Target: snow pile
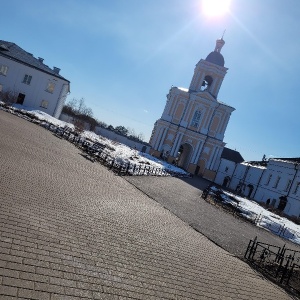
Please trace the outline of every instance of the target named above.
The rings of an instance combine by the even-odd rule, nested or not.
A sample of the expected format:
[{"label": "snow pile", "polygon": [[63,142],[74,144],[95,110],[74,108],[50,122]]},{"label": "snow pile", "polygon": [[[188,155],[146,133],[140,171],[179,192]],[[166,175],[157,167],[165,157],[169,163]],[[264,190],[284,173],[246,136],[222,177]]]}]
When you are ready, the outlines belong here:
[{"label": "snow pile", "polygon": [[37,118],[41,121],[45,121],[52,124],[56,126],[62,127],[66,127],[66,126],[73,129],[75,128],[73,124],[62,121],[55,118],[51,116],[50,115],[38,110],[33,110],[29,112],[27,112],[31,115],[32,115]]},{"label": "snow pile", "polygon": [[238,209],[242,215],[246,218],[250,220],[255,221],[256,225],[260,227],[270,231],[277,235],[281,236],[286,239],[294,242],[295,243],[300,244],[300,226],[291,221],[286,218],[273,213],[260,205],[254,201],[235,195],[229,192],[223,191],[224,194],[228,196],[226,201],[230,201],[234,202],[231,198],[235,199],[238,203]]},{"label": "snow pile", "polygon": [[[146,164],[155,168],[160,168],[165,170],[169,172],[175,172],[179,174],[186,175],[190,174],[180,168],[179,168],[164,161],[160,161],[160,160],[146,153],[141,152],[131,148],[123,144],[118,143],[98,135],[93,132],[89,131],[83,131],[80,136],[92,142],[98,142],[106,146],[106,151],[109,151],[109,155],[113,158],[119,163]],[[40,120],[45,121],[52,124],[63,128],[68,127],[74,129],[74,125],[57,119],[41,111],[37,110],[33,110],[28,112]]]}]

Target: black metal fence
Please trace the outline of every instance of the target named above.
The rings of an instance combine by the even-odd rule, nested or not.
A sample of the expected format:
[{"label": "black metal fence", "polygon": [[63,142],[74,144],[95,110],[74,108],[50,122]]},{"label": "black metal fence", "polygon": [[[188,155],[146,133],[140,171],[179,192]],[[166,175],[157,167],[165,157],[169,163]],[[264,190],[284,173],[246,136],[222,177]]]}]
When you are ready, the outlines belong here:
[{"label": "black metal fence", "polygon": [[256,237],[254,240],[250,240],[246,251],[244,257],[251,265],[255,267],[265,275],[272,279],[276,282],[288,289],[296,295],[300,296],[300,251],[292,250],[285,247],[287,246],[280,247],[265,243],[259,242]]},{"label": "black metal fence", "polygon": [[101,147],[95,147],[95,144],[100,144],[88,140],[72,129],[67,127],[61,127],[48,122],[49,121],[40,120],[33,114],[29,111],[15,108],[5,104],[1,104],[0,109],[18,116],[31,122],[39,125],[53,132],[57,137],[65,139],[74,144],[83,151],[83,156],[93,162],[99,162],[116,173],[118,175],[132,175],[139,176],[143,175],[154,176],[163,176],[186,177],[190,177],[191,175],[187,173],[183,173],[164,169],[165,168],[151,166],[150,164],[144,163],[139,163],[125,162],[117,157],[110,155],[112,149],[104,145]]},{"label": "black metal fence", "polygon": [[220,207],[228,212],[234,214],[232,215],[237,215],[241,212],[240,208],[239,201],[232,197],[224,197],[225,194],[224,194],[222,190],[217,188],[210,187],[206,189],[205,189],[201,195],[202,198],[207,202],[218,207]]},{"label": "black metal fence", "polygon": [[81,137],[79,133],[73,131],[69,128],[64,128],[51,124],[47,122],[42,122],[41,126],[53,132],[57,137],[66,139],[74,144],[78,147],[83,151],[83,156],[93,162],[98,162],[105,166],[109,169],[113,171],[118,175],[129,175],[140,176],[144,175],[151,176],[163,176],[184,177],[188,177],[191,175],[164,169],[164,168],[151,166],[150,164],[144,163],[137,163],[125,162],[121,159],[117,157],[110,155],[111,149],[108,147],[99,143],[95,143],[91,141],[87,141],[85,138]]},{"label": "black metal fence", "polygon": [[271,217],[263,214],[258,214],[254,212],[248,211],[243,210],[240,204],[240,201],[231,196],[225,195],[223,190],[218,188],[213,188],[211,187],[202,193],[201,197],[209,203],[221,208],[231,213],[235,216],[240,217],[248,221],[257,226],[262,227],[279,236],[285,239],[291,240],[300,239],[300,233],[290,228],[285,224],[281,224],[275,220],[276,216],[274,213],[272,221]]}]

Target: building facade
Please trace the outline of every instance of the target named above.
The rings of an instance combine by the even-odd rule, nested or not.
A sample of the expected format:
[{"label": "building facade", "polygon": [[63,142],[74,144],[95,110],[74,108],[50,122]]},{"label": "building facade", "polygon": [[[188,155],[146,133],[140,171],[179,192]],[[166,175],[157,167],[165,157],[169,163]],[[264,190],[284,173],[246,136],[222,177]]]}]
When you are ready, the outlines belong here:
[{"label": "building facade", "polygon": [[214,182],[233,191],[238,194],[268,205],[277,209],[288,215],[300,217],[300,158],[274,158],[267,161],[251,162],[246,162],[238,163],[233,167],[233,162],[227,158],[222,158],[216,177]]},{"label": "building facade", "polygon": [[223,39],[217,39],[215,50],[208,55],[206,59],[201,59],[197,64],[189,88],[172,87],[168,93],[165,107],[161,118],[155,123],[150,140],[151,150],[152,155],[166,159],[169,163],[175,163],[180,167],[193,174],[199,175],[210,180],[214,179],[220,160],[221,154],[225,145],[223,141],[226,128],[232,112],[234,108],[218,100],[217,97],[223,81],[228,69],[224,66],[225,62],[221,53],[221,49],[225,43]]},{"label": "building facade", "polygon": [[57,118],[58,118],[61,112],[67,96],[70,91],[70,82],[59,74],[60,69],[56,67],[52,69],[45,65],[42,58],[36,58],[32,55],[13,43],[0,40],[0,92],[3,96],[4,93],[10,93],[13,97],[16,104],[23,106],[27,109],[35,109],[43,111],[48,114]]}]

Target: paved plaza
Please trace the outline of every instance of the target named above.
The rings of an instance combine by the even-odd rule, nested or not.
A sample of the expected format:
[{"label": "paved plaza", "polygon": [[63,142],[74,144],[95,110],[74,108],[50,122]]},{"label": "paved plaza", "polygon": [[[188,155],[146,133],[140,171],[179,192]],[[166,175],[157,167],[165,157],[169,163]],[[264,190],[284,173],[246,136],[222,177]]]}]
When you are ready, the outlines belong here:
[{"label": "paved plaza", "polygon": [[[199,199],[198,185],[207,183],[195,179],[183,180],[177,178],[139,177],[126,178],[117,176],[98,163],[93,163],[83,157],[74,145],[56,137],[49,131],[39,126],[0,110],[0,299],[37,299],[41,300],[118,299],[250,299],[292,299],[285,291],[264,278],[239,259],[244,245],[258,232],[260,238],[270,238],[275,242],[283,244],[282,240],[239,220],[232,226],[229,221],[234,218]],[[243,240],[235,246],[235,238]],[[225,239],[222,229],[229,233]],[[253,232],[245,233],[251,227]]]}]

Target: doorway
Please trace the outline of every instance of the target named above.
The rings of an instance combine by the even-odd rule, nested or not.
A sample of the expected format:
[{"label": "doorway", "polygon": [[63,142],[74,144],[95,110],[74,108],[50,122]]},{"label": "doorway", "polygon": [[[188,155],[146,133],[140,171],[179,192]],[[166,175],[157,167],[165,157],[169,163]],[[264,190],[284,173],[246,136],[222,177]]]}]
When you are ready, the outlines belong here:
[{"label": "doorway", "polygon": [[18,95],[16,103],[22,105],[23,105],[24,100],[25,98],[25,94],[19,93],[19,95]]},{"label": "doorway", "polygon": [[230,181],[230,177],[228,176],[226,176],[223,181],[222,185],[223,187],[227,187]]},{"label": "doorway", "polygon": [[177,156],[178,162],[178,166],[186,170],[187,170],[190,163],[190,159],[192,151],[192,146],[189,144],[185,143],[180,146],[178,153],[178,158]]}]

